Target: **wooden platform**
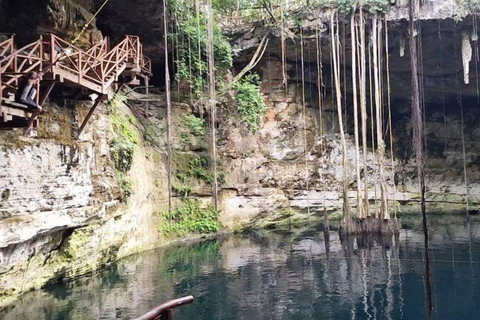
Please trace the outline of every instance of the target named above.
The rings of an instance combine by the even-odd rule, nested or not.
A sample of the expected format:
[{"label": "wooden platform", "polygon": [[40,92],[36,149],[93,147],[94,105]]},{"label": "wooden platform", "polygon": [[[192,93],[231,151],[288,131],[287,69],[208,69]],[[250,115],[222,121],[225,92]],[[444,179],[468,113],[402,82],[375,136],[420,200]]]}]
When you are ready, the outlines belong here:
[{"label": "wooden platform", "polygon": [[[0,43],[0,53],[4,54],[7,59],[0,67],[0,130],[21,127],[30,119],[32,112],[25,106],[12,101],[12,95],[16,90],[22,76],[34,71],[43,73],[42,84],[48,82],[48,86],[43,86],[45,92],[41,92],[39,83],[37,86],[37,92],[36,103],[42,106],[47,99],[55,83],[70,87],[80,88],[91,93],[96,93],[98,97],[95,106],[102,100],[110,98],[113,92],[111,88],[114,83],[139,85],[141,78],[146,86],[151,75],[151,60],[144,56],[139,37],[135,36],[128,36],[114,47],[110,49],[108,39],[107,39],[85,51],[50,33],[48,40],[41,36],[38,40],[18,49],[14,48],[13,37]],[[91,114],[91,111],[78,130],[80,134]]]},{"label": "wooden platform", "polygon": [[[28,109],[28,107],[22,104],[17,103],[11,100],[6,99],[2,99],[0,106],[0,122],[1,124],[0,129],[9,129],[17,127],[24,128],[22,127],[27,127],[28,121],[32,115],[32,111]],[[34,121],[33,126],[35,129],[38,125],[38,119]]]}]

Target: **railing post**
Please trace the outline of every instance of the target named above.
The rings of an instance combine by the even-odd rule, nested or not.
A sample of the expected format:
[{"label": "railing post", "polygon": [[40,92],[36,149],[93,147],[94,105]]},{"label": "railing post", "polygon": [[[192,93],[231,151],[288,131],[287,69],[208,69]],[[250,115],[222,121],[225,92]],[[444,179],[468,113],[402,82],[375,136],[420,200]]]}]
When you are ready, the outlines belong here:
[{"label": "railing post", "polygon": [[140,53],[140,41],[138,37],[136,39],[137,44],[136,57],[136,64],[139,65]]},{"label": "railing post", "polygon": [[82,80],[82,74],[83,70],[82,65],[82,52],[79,52],[78,55],[79,56],[78,59],[78,73],[79,71],[78,79],[78,83],[80,84]]},{"label": "railing post", "polygon": [[40,35],[40,50],[39,48],[40,52],[40,70],[43,70],[44,51],[43,48],[43,37],[44,36]]},{"label": "railing post", "polygon": [[55,76],[55,67],[54,62],[56,59],[56,55],[57,53],[55,49],[55,45],[54,41],[53,34],[50,34],[50,59],[51,71],[53,75],[54,78]]},{"label": "railing post", "polygon": [[98,97],[95,101],[93,105],[89,111],[87,115],[83,121],[77,133],[76,138],[78,140],[82,132],[89,120],[95,110],[100,102],[100,97]]},{"label": "railing post", "polygon": [[13,34],[11,38],[10,47],[10,54],[13,54],[14,50],[14,44],[15,38],[15,34]]}]

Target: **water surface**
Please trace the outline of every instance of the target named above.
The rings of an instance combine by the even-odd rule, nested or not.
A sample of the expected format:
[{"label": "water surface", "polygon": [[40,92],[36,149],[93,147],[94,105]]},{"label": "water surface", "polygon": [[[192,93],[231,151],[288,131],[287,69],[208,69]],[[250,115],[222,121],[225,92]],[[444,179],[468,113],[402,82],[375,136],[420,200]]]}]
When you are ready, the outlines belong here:
[{"label": "water surface", "polygon": [[476,319],[480,310],[480,229],[475,221],[467,223],[460,217],[443,216],[431,220],[430,247],[432,297],[426,294],[424,244],[419,220],[408,221],[397,238],[362,238],[354,237],[341,241],[336,233],[332,232],[328,243],[317,227],[301,229],[255,232],[243,235],[236,235],[189,245],[175,246],[145,252],[125,259],[96,274],[73,282],[51,285],[47,288],[27,294],[8,310],[0,313],[0,319],[127,319],[140,315],[159,303],[190,294],[195,297],[194,303],[176,310],[174,319],[395,319],[417,319],[428,318],[426,303],[431,297],[433,319]]}]

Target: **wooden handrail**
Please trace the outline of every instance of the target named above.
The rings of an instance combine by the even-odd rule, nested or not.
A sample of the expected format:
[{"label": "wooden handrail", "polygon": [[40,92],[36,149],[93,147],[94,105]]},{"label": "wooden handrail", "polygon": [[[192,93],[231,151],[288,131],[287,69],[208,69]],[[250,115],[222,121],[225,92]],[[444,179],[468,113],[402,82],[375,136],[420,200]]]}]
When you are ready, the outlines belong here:
[{"label": "wooden handrail", "polygon": [[175,308],[183,305],[192,303],[194,300],[194,296],[188,296],[169,301],[158,306],[153,309],[145,314],[133,320],[144,320],[169,319],[173,319],[172,311]]},{"label": "wooden handrail", "polygon": [[[74,46],[51,33],[49,41],[43,41],[42,37],[38,40],[18,50],[14,50],[14,42],[12,37],[0,43],[0,86],[2,95],[5,88],[12,89],[21,76],[31,71],[46,71],[54,74],[62,71],[70,74],[68,80],[80,83],[84,80],[96,85],[102,93],[119,77],[129,62],[133,62],[134,66],[147,76],[151,76],[151,61],[143,55],[143,49],[138,36],[127,36],[113,48],[109,50],[109,43],[107,37],[100,43],[85,51]],[[44,65],[49,66],[44,69]]]}]

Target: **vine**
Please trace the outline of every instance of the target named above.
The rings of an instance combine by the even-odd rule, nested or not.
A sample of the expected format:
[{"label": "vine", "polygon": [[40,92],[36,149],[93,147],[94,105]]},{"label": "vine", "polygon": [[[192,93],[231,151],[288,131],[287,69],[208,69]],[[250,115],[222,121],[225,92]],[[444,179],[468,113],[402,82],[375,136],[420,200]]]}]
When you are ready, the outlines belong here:
[{"label": "vine", "polygon": [[[204,13],[200,12],[197,18],[193,19],[187,15],[190,9],[186,4],[180,5],[174,0],[170,0],[171,8],[176,14],[178,27],[176,36],[179,40],[177,46],[179,57],[176,63],[176,81],[186,81],[196,96],[201,96],[207,84],[207,76],[208,72],[207,63],[207,53],[205,49],[207,45],[207,30],[206,17]],[[213,39],[215,70],[218,75],[221,75],[232,68],[233,64],[232,50],[228,39],[223,35],[219,25],[215,22],[213,28]],[[217,81],[217,86],[221,85],[221,81]],[[170,38],[176,35],[170,34]]]}]

